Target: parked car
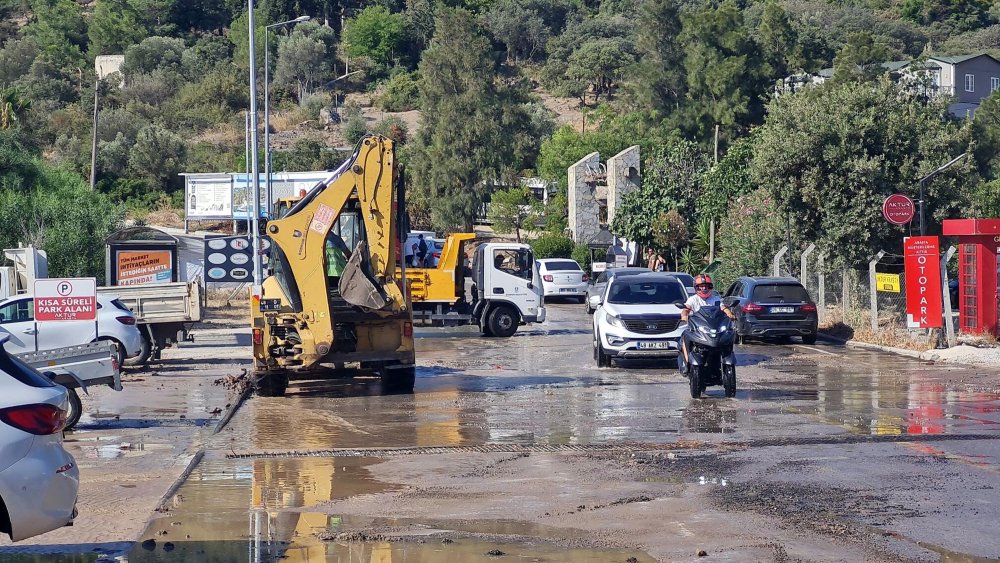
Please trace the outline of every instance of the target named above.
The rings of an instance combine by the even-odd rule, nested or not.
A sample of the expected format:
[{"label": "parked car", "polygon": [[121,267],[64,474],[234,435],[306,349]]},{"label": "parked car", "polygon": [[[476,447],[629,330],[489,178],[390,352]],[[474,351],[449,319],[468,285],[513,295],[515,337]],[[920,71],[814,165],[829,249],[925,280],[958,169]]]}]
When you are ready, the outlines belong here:
[{"label": "parked car", "polygon": [[609,283],[601,300],[596,297],[591,298],[591,304],[596,310],[593,317],[593,339],[594,357],[599,367],[609,367],[614,359],[676,357],[679,351],[679,341],[686,325],[681,322],[681,310],[674,303],[686,301],[687,295],[684,286],[675,276],[651,272],[637,275],[617,276]]},{"label": "parked car", "polygon": [[664,272],[664,273],[675,276],[682,282],[685,287],[688,296],[694,295],[696,292],[694,285],[694,277],[690,274],[683,272]]},{"label": "parked car", "polygon": [[740,337],[787,338],[793,336],[800,336],[805,344],[815,344],[818,324],[817,308],[807,291],[797,279],[786,277],[742,277],[728,288],[723,297],[723,302],[735,312],[737,333]]},{"label": "parked car", "polygon": [[575,260],[567,259],[550,259],[537,259],[539,274],[542,280],[543,298],[556,296],[565,297],[574,297],[585,301],[589,282],[589,277]]},{"label": "parked car", "polygon": [[5,533],[15,542],[71,524],[76,515],[76,503],[79,484],[79,471],[74,459],[63,447],[62,431],[66,423],[68,403],[68,391],[14,357],[0,344],[0,533]]},{"label": "parked car", "polygon": [[443,239],[432,239],[428,249],[429,254],[427,267],[431,267],[436,268],[438,265],[444,248],[445,240]]},{"label": "parked car", "polygon": [[587,313],[592,314],[595,310],[590,301],[591,297],[598,296],[602,299],[607,284],[617,276],[631,275],[652,272],[648,268],[642,267],[621,267],[617,268],[612,268],[600,273],[594,280],[593,284],[588,287],[585,301]]},{"label": "parked car", "polygon": [[95,323],[91,321],[56,321],[39,323],[35,321],[33,294],[22,294],[0,301],[0,336],[6,335],[9,339],[5,347],[12,353],[39,351],[82,344],[97,340],[108,340],[114,343],[118,349],[119,366],[128,358],[138,355],[142,350],[142,339],[133,314],[121,301],[110,295],[97,295],[98,310],[95,336]]}]

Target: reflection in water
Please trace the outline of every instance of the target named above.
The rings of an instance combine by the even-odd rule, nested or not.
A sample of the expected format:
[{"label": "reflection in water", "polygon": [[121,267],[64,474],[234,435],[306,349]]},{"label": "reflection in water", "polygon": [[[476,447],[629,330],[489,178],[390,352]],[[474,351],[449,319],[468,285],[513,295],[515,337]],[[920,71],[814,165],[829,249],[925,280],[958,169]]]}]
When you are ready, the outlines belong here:
[{"label": "reflection in water", "polygon": [[[395,486],[374,480],[366,469],[380,460],[360,458],[278,458],[247,461],[208,460],[199,465],[180,489],[169,512],[152,522],[128,557],[129,562],[173,561],[268,562],[429,562],[492,561],[485,553],[497,549],[516,559],[547,561],[601,562],[635,557],[640,561],[653,561],[642,553],[607,550],[568,549],[543,543],[499,543],[468,539],[458,532],[553,537],[566,537],[568,532],[516,522],[478,522],[471,528],[430,520],[426,522],[383,521],[362,517],[345,518],[321,512],[297,509],[317,507],[328,501],[395,490]],[[446,533],[451,541],[442,543],[440,536],[420,542],[421,536],[390,543],[371,536],[370,541],[321,541],[318,536],[388,525],[415,529],[419,535],[431,532]]]}]

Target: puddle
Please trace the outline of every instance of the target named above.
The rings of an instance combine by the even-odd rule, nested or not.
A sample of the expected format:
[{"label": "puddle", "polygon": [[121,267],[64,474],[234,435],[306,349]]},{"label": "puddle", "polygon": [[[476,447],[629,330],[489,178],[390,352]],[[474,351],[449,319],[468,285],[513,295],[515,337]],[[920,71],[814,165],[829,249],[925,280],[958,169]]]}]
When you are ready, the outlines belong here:
[{"label": "puddle", "polygon": [[[453,521],[382,519],[338,515],[308,510],[325,502],[394,491],[397,486],[375,480],[367,468],[382,461],[370,458],[275,458],[248,460],[207,459],[198,466],[173,498],[166,513],[153,520],[126,558],[129,562],[178,561],[246,561],[415,562],[517,561],[602,563],[610,561],[654,561],[639,551],[570,548],[555,544],[547,538],[576,542],[587,538],[587,533],[514,521]],[[487,554],[495,550],[505,553],[501,558]]]}]

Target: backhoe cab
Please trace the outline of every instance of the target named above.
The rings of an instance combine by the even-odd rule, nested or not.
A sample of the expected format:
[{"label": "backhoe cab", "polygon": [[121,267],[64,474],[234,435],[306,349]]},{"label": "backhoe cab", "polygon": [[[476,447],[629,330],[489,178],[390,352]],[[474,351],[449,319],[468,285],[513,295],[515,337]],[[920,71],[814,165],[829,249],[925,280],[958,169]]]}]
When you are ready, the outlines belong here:
[{"label": "backhoe cab", "polygon": [[304,379],[329,377],[350,362],[379,372],[385,386],[394,390],[412,391],[414,376],[414,349],[411,305],[396,278],[403,192],[398,178],[393,141],[371,135],[360,142],[352,158],[289,207],[282,217],[268,222],[266,231],[271,240],[272,275],[263,280],[261,300],[250,303],[257,391],[265,395],[283,395],[291,374]]}]

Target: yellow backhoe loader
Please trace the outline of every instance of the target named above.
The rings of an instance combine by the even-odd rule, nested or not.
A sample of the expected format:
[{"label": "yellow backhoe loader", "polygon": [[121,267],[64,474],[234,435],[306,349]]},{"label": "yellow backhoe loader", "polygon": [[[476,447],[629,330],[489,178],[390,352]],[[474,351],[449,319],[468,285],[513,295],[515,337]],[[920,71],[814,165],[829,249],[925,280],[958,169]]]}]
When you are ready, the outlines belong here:
[{"label": "yellow backhoe loader", "polygon": [[251,302],[255,383],[260,395],[283,395],[290,376],[305,379],[332,377],[350,363],[380,373],[384,387],[395,391],[412,392],[414,377],[414,352],[412,311],[409,296],[396,276],[404,199],[392,140],[370,135],[361,141],[352,157],[288,209],[281,218],[267,222],[266,232],[271,241],[270,262],[274,272],[263,281],[261,298]]}]

